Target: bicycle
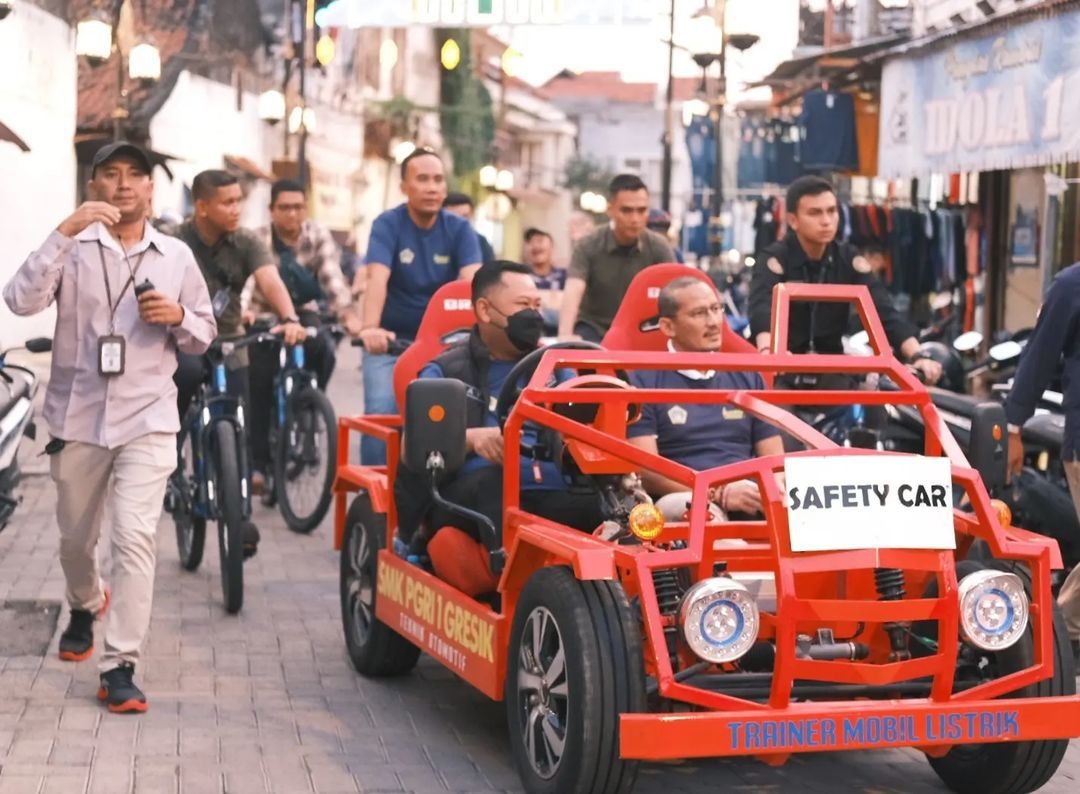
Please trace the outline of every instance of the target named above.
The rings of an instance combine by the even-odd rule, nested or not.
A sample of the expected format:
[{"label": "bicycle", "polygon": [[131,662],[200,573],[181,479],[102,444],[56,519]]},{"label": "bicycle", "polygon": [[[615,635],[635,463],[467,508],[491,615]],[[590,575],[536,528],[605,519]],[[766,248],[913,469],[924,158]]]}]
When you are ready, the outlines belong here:
[{"label": "bicycle", "polygon": [[210,371],[183,419],[178,437],[178,467],[167,486],[165,508],[173,517],[181,566],[188,571],[197,571],[203,557],[207,520],[218,524],[218,543],[224,605],[227,613],[236,614],[243,604],[243,530],[251,515],[250,479],[243,405],[241,400],[227,392],[225,358],[234,351],[252,344],[278,338],[272,334],[260,333],[238,339],[215,341],[205,355]]},{"label": "bicycle", "polygon": [[[330,401],[318,387],[315,374],[306,369],[304,345],[295,345],[284,349],[280,358],[281,366],[274,380],[274,409],[271,415],[269,480],[263,494],[263,504],[272,507],[277,506],[289,530],[307,535],[321,523],[330,507],[337,449],[336,414]],[[309,337],[317,333],[317,329],[308,328]]]}]

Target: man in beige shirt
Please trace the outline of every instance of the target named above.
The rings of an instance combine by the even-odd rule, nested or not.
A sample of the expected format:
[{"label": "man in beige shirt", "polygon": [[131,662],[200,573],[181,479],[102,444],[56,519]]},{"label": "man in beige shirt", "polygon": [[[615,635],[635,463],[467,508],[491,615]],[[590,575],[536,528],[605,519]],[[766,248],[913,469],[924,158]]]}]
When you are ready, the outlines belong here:
[{"label": "man in beige shirt", "polygon": [[[51,373],[43,414],[53,440],[47,447],[56,488],[61,561],[72,615],[58,645],[61,659],[80,662],[93,654],[93,621],[106,613],[99,696],[113,712],[145,712],[147,701],[132,679],[150,619],[156,550],[155,535],[168,477],[177,464],[175,435],[180,428],[173,379],[178,350],[194,355],[206,351],[217,332],[207,288],[190,249],[183,242],[159,233],[147,222],[152,192],[151,163],[141,148],[122,142],[104,146],[93,159],[88,201],[62,222],[20,268],[4,289],[4,299],[14,314],[29,315],[57,305]],[[97,551],[105,502],[109,502],[113,564],[110,592],[100,578]]]}]

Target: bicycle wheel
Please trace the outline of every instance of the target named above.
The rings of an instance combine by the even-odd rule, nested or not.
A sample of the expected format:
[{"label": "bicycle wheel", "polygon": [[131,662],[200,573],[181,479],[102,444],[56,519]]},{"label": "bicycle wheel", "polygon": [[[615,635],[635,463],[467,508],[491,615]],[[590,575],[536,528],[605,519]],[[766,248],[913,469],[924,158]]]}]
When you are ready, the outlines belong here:
[{"label": "bicycle wheel", "polygon": [[331,503],[337,451],[336,416],[328,398],[320,391],[308,388],[291,396],[286,408],[286,422],[279,435],[274,464],[274,482],[280,510],[287,525],[292,531],[306,534],[315,529],[325,516]]},{"label": "bicycle wheel", "polygon": [[240,611],[243,601],[243,517],[236,431],[229,422],[221,421],[214,425],[214,440],[216,469],[215,482],[218,518],[219,559],[225,608],[230,615]]},{"label": "bicycle wheel", "polygon": [[205,543],[206,519],[193,513],[197,485],[194,468],[194,450],[190,434],[182,430],[182,436],[178,469],[171,476],[167,486],[168,502],[171,506],[170,512],[174,521],[179,559],[182,568],[188,571],[197,571],[202,559]]}]

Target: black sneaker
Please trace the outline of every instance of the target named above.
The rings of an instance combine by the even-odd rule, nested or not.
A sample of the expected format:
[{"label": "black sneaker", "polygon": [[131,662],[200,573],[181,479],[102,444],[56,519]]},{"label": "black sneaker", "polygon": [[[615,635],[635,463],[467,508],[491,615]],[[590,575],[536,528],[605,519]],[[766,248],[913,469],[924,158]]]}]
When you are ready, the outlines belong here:
[{"label": "black sneaker", "polygon": [[66,661],[83,661],[91,657],[94,649],[93,640],[93,625],[96,620],[102,618],[109,608],[111,601],[111,589],[107,584],[104,590],[105,600],[103,606],[96,614],[87,610],[71,609],[69,623],[61,636],[59,643],[59,659]]},{"label": "black sneaker", "polygon": [[145,695],[133,682],[134,666],[130,664],[125,663],[100,675],[100,687],[97,694],[99,700],[105,702],[109,711],[115,713],[141,713],[147,711],[148,707]]},{"label": "black sneaker", "polygon": [[245,560],[249,559],[255,555],[260,541],[260,534],[257,528],[252,522],[249,521],[244,524],[242,534],[243,555]]},{"label": "black sneaker", "polygon": [[72,609],[68,626],[60,637],[59,646],[59,659],[67,661],[83,661],[91,657],[94,649],[93,640],[93,626],[96,616],[90,611],[78,609]]}]

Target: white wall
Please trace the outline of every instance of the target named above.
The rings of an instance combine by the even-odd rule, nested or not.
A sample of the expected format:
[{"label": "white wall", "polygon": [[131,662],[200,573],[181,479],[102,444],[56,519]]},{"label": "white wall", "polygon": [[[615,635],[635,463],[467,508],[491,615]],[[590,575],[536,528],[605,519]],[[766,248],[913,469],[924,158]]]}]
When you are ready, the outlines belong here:
[{"label": "white wall", "polygon": [[[74,36],[67,23],[22,0],[15,0],[13,12],[0,26],[0,119],[30,146],[31,151],[25,153],[10,143],[0,142],[0,241],[0,285],[5,285],[29,253],[39,246],[51,230],[73,210],[76,197],[76,159],[73,141],[76,116],[76,60],[74,54]],[[30,318],[14,317],[0,300],[0,346],[16,345],[31,336],[51,334],[55,316],[52,309]]]},{"label": "white wall", "polygon": [[[172,181],[159,170],[155,175],[154,210],[158,215],[167,210],[181,215],[184,211],[184,186],[189,187],[195,175],[204,169],[223,168],[225,155],[244,156],[269,172],[271,161],[269,135],[279,137],[282,133],[280,125],[270,128],[258,118],[256,95],[248,92],[242,93],[242,109],[236,109],[236,89],[183,71],[169,98],[150,124],[151,144],[156,151],[175,157],[168,165],[175,175]],[[258,182],[246,202],[241,222],[246,227],[256,227],[268,224],[269,184]]]}]

